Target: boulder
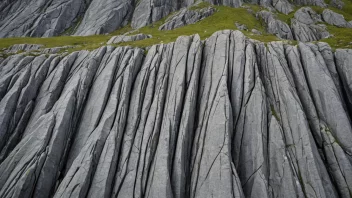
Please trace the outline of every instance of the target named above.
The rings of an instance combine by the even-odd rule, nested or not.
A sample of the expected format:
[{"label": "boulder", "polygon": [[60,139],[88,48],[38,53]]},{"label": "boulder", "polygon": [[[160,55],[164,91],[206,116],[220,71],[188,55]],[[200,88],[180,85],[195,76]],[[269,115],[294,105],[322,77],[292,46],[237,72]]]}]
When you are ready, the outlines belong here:
[{"label": "boulder", "polygon": [[329,9],[325,9],[322,14],[322,17],[325,22],[331,25],[334,25],[338,27],[352,28],[352,27],[351,23],[350,23],[345,20],[343,15],[336,13]]}]

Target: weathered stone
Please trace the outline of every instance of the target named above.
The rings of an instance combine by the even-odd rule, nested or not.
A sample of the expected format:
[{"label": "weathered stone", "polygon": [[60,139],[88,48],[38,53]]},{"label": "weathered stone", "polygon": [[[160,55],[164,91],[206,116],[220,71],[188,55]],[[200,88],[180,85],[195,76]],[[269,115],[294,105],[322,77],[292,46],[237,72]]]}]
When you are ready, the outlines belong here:
[{"label": "weathered stone", "polygon": [[9,54],[13,53],[26,52],[36,51],[43,47],[43,45],[27,44],[16,44],[4,50],[5,53],[9,53]]},{"label": "weathered stone", "polygon": [[253,34],[260,35],[263,33],[261,32],[260,31],[256,29],[252,29],[251,31]]},{"label": "weathered stone", "polygon": [[344,16],[340,14],[336,13],[329,9],[325,9],[322,14],[322,17],[325,22],[331,25],[336,25],[334,26],[341,27],[352,28],[352,25],[344,19]]},{"label": "weathered stone", "polygon": [[243,24],[237,23],[236,21],[235,26],[238,28],[236,29],[243,30],[248,30],[247,26]]},{"label": "weathered stone", "polygon": [[328,38],[330,37],[330,33],[327,30],[326,26],[322,24],[317,25],[313,24],[308,25],[304,23],[302,23],[295,19],[291,19],[291,27],[293,35],[295,39],[296,40],[305,42],[310,41],[316,41],[324,38]]},{"label": "weathered stone", "polygon": [[201,9],[197,10],[191,10],[186,8],[182,9],[177,13],[169,17],[164,24],[159,27],[159,30],[170,30],[181,27],[186,25],[193,24],[206,18],[207,17],[211,16],[216,10],[215,8],[211,7]]},{"label": "weathered stone", "polygon": [[75,35],[79,35],[83,36],[99,34],[110,33],[119,28],[127,25],[130,20],[132,16],[133,8],[133,1],[129,0],[103,0],[105,1],[97,0],[92,0],[90,3],[88,8],[85,14],[76,31],[75,30]]},{"label": "weathered stone", "polygon": [[309,25],[314,24],[318,22],[322,22],[321,16],[315,12],[312,8],[308,7],[304,7],[302,8],[301,8],[295,12],[294,17],[298,22],[303,23],[307,25]]},{"label": "weathered stone", "polygon": [[272,6],[277,10],[282,13],[286,14],[286,15],[295,10],[294,9],[294,8],[292,4],[287,0],[273,0],[272,2]]},{"label": "weathered stone", "polygon": [[[352,52],[348,49],[337,49],[335,54],[326,43],[300,43],[296,47],[280,42],[262,43],[245,37],[240,31],[224,30],[215,33],[203,42],[198,35],[179,37],[176,42],[150,46],[146,55],[140,48],[106,46],[93,51],[80,51],[65,55],[41,55],[36,57],[19,54],[10,56],[0,62],[0,197],[20,198],[25,197],[161,197],[327,197],[350,197],[352,188],[352,128],[350,115],[352,104],[351,72]],[[276,20],[272,13],[263,14],[263,21]],[[311,26],[316,24],[306,24],[296,21],[301,24]]]},{"label": "weathered stone", "polygon": [[149,38],[153,38],[152,37],[151,35],[140,34],[136,34],[138,35],[133,35],[129,36],[125,35],[121,35],[112,37],[107,43],[108,44],[116,44],[126,42],[142,40]]},{"label": "weathered stone", "polygon": [[260,17],[266,23],[267,27],[267,32],[273,34],[274,34],[279,38],[284,39],[293,40],[293,36],[290,28],[286,23],[280,20],[276,19],[272,13],[268,11],[261,11],[257,13],[257,17]]}]

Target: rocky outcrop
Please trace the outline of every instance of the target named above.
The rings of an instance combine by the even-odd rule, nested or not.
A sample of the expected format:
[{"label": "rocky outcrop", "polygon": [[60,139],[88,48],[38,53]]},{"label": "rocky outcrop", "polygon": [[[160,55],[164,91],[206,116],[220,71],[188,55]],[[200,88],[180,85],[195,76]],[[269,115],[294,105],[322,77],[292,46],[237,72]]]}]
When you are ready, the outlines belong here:
[{"label": "rocky outcrop", "polygon": [[345,20],[343,15],[336,13],[331,10],[327,9],[325,9],[322,14],[322,17],[325,22],[331,25],[334,25],[338,27],[352,28],[352,24],[350,23]]},{"label": "rocky outcrop", "polygon": [[175,1],[171,0],[140,0],[136,6],[133,16],[131,24],[132,28],[137,29],[148,25],[161,19],[171,13],[179,9],[179,0]]},{"label": "rocky outcrop", "polygon": [[305,6],[309,5],[322,7],[326,7],[325,1],[323,0],[294,0],[291,2],[295,5]]},{"label": "rocky outcrop", "polygon": [[152,38],[152,36],[150,35],[140,34],[136,34],[138,35],[130,35],[132,36],[126,35],[122,35],[114,36],[106,43],[109,44],[116,44],[126,42],[142,40],[150,38]]},{"label": "rocky outcrop", "polygon": [[[278,38],[283,39],[302,41],[304,42],[315,41],[330,37],[331,36],[327,29],[326,25],[321,23],[323,22],[321,15],[316,13],[312,8],[308,7],[303,7],[296,11],[293,18],[291,20],[291,26],[284,22],[278,19],[273,13],[269,11],[263,10],[257,13],[256,16],[266,24],[266,28],[268,33],[276,35]],[[343,23],[347,28],[350,23],[344,21]],[[338,20],[334,20],[336,24]],[[333,20],[332,17],[328,19]]]},{"label": "rocky outcrop", "polygon": [[41,48],[45,46],[41,45],[33,44],[16,44],[14,45],[13,45],[5,49],[4,52],[8,54],[14,53],[25,52],[37,51],[41,49]]},{"label": "rocky outcrop", "polygon": [[295,40],[307,42],[308,41],[316,41],[324,38],[328,38],[330,35],[325,25],[323,24],[317,24],[318,22],[322,22],[321,16],[309,7],[303,7],[296,11],[296,12],[293,19],[291,19],[291,27]]},{"label": "rocky outcrop", "polygon": [[[164,25],[161,29],[171,29],[186,24],[193,23],[211,14],[215,11],[211,9],[207,9],[200,11],[191,10],[185,11],[184,9],[194,6],[204,1],[183,0],[142,0],[138,1],[126,0],[50,0],[46,1],[42,0],[19,0],[13,1],[5,0],[0,3],[0,38],[9,37],[21,37],[25,36],[36,37],[47,37],[63,35],[71,35],[84,36],[110,33],[117,29],[130,24],[135,29],[146,26],[158,21],[172,13],[181,10],[178,16],[169,21],[170,23]],[[296,0],[292,2],[285,0],[253,0],[249,1],[237,0],[203,0],[207,3],[214,5],[219,5],[235,7],[240,7],[245,2],[263,6],[270,10],[277,10],[287,15],[294,10],[294,5],[311,5],[325,7],[323,0]]]},{"label": "rocky outcrop", "polygon": [[293,35],[289,26],[284,22],[276,18],[271,12],[263,10],[257,13],[257,18],[259,18],[262,20],[263,20],[267,27],[267,31],[268,33],[276,35],[278,38],[292,40],[294,39]]},{"label": "rocky outcrop", "polygon": [[57,0],[47,1],[25,0],[20,0],[16,1],[6,1],[0,8],[0,18],[2,19],[0,23],[0,37],[19,37],[23,36],[42,37],[57,36],[78,22],[78,19],[82,16],[84,11],[87,7],[87,2],[83,0]]},{"label": "rocky outcrop", "polygon": [[133,8],[133,1],[129,0],[103,0],[105,1],[97,0],[92,0],[89,7],[85,13],[84,17],[77,29],[74,35],[80,35],[84,36],[89,35],[109,33],[115,30],[128,24],[132,16]]},{"label": "rocky outcrop", "polygon": [[273,0],[272,2],[272,6],[277,10],[282,13],[286,14],[286,15],[293,11],[294,11],[294,6],[287,0]]},{"label": "rocky outcrop", "polygon": [[211,7],[206,7],[208,8],[198,9],[194,10],[185,8],[180,11],[177,13],[169,17],[164,24],[159,27],[159,30],[170,30],[187,25],[196,23],[197,22],[204,19],[205,18],[212,15],[216,10],[215,8]]},{"label": "rocky outcrop", "polygon": [[128,47],[102,47],[91,52],[85,51],[74,52],[68,55],[43,55],[35,57],[17,54],[0,61],[0,197],[171,197],[328,197],[350,197],[352,188],[352,128],[350,114],[352,105],[351,70],[351,50],[339,49],[335,52],[325,43],[301,43],[297,46],[288,45],[283,42],[273,42],[266,44],[248,39],[239,31],[224,30],[215,33],[205,41],[201,41],[198,35],[179,37],[174,43],[154,45],[145,53],[143,49]]},{"label": "rocky outcrop", "polygon": [[32,44],[15,44],[3,50],[4,53],[7,54],[29,53],[30,53],[34,55],[49,54],[54,54],[60,52],[60,51],[68,48],[72,48],[74,46],[68,46],[49,48],[44,48],[44,45]]},{"label": "rocky outcrop", "polygon": [[323,24],[317,24],[319,25],[314,24],[310,24],[308,25],[304,23],[302,23],[295,19],[291,19],[291,27],[295,40],[306,42],[309,41],[316,41],[321,39],[330,37],[330,33],[327,30],[326,26]]}]

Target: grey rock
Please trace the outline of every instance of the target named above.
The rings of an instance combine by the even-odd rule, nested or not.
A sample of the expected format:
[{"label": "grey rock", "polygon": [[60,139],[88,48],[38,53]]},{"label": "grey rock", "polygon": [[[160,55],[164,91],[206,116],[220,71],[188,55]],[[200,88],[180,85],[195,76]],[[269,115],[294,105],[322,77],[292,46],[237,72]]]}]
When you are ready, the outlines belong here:
[{"label": "grey rock", "polygon": [[[262,43],[245,37],[240,31],[224,30],[215,33],[203,42],[198,35],[179,37],[176,42],[151,46],[146,54],[140,48],[106,46],[93,51],[80,51],[69,54],[31,56],[20,54],[10,56],[0,62],[0,197],[105,197],[260,197],[350,197],[352,188],[352,128],[350,115],[352,104],[351,72],[352,52],[348,49],[337,49],[335,54],[326,43],[300,43],[297,47],[280,42]],[[263,21],[276,20],[272,13],[263,13]],[[316,24],[306,24],[296,21],[309,27]]]},{"label": "grey rock", "polygon": [[181,27],[186,25],[193,24],[206,18],[207,17],[211,16],[216,10],[215,8],[211,7],[201,9],[197,10],[192,10],[185,8],[182,9],[177,13],[169,17],[164,24],[159,27],[159,30],[170,30]]},{"label": "grey rock", "polygon": [[8,48],[4,50],[4,52],[9,54],[13,53],[26,52],[36,51],[43,47],[43,45],[29,44],[16,44],[12,46],[11,46]]},{"label": "grey rock", "polygon": [[341,27],[352,28],[352,25],[344,19],[344,16],[340,14],[336,13],[329,9],[325,9],[322,14],[322,17],[325,22],[331,25],[336,25],[334,26]]},{"label": "grey rock", "polygon": [[237,23],[236,21],[235,26],[238,28],[236,29],[243,30],[248,30],[247,26],[243,24]]},{"label": "grey rock", "polygon": [[277,10],[282,13],[286,14],[286,15],[292,12],[293,10],[294,12],[294,8],[293,6],[289,1],[285,0],[273,0],[272,2],[272,6]]},{"label": "grey rock", "polygon": [[313,24],[308,25],[299,21],[295,19],[291,19],[291,26],[292,32],[294,36],[295,40],[306,42],[309,41],[316,41],[321,39],[330,37],[330,33],[327,30],[325,25],[321,24],[317,25]]},{"label": "grey rock", "polygon": [[233,128],[233,121],[232,112],[230,106],[231,105],[227,86],[228,78],[228,69],[227,64],[229,56],[229,51],[225,50],[230,40],[231,31],[225,31],[223,32],[217,32],[211,37],[207,41],[205,45],[204,52],[205,56],[203,73],[200,80],[199,111],[197,127],[195,133],[191,167],[193,167],[191,176],[190,197],[244,197],[240,182],[233,163],[231,153],[231,143]]},{"label": "grey rock", "polygon": [[336,67],[341,81],[346,92],[347,100],[349,108],[351,108],[352,102],[352,94],[351,96],[352,91],[351,82],[350,84],[351,78],[351,72],[350,67],[352,63],[352,50],[348,49],[337,49],[335,53],[335,55]]},{"label": "grey rock", "polygon": [[[238,171],[238,175],[242,184],[245,197],[259,197],[257,196],[268,197],[269,187],[268,189],[267,150],[266,146],[267,142],[267,128],[262,126],[262,122],[267,122],[267,110],[265,98],[265,90],[259,75],[257,62],[255,56],[254,47],[251,43],[246,46],[246,62],[244,66],[243,89],[242,103],[241,112],[237,120],[234,138],[234,151],[233,153],[235,166]],[[248,142],[256,142],[256,144],[252,144]]]},{"label": "grey rock", "polygon": [[179,9],[178,2],[180,1],[164,0],[142,0],[138,2],[134,11],[131,24],[132,28],[137,29],[146,26],[155,22],[166,16],[172,12],[173,12]]},{"label": "grey rock", "polygon": [[332,0],[331,2],[330,0],[330,5],[333,7],[340,9],[342,9],[344,6],[345,5],[343,1],[341,0]]},{"label": "grey rock", "polygon": [[268,23],[268,27],[267,31],[270,33],[274,34],[279,38],[283,39],[292,40],[294,39],[293,34],[288,24],[285,23],[280,20],[273,20]]},{"label": "grey rock", "polygon": [[308,7],[304,7],[302,8],[301,8],[295,12],[294,17],[298,22],[303,23],[307,25],[309,25],[314,24],[318,22],[322,22],[321,16],[315,12],[312,8]]},{"label": "grey rock", "polygon": [[258,18],[260,18],[267,24],[276,19],[276,18],[272,12],[264,10],[261,11],[256,14],[257,19]]},{"label": "grey rock", "polygon": [[[313,140],[311,136],[311,132],[303,109],[297,93],[295,89],[292,75],[285,60],[284,48],[281,42],[274,42],[268,45],[268,50],[262,45],[258,45],[257,48],[263,56],[260,61],[265,77],[264,84],[268,93],[270,106],[272,114],[281,124],[286,143],[287,157],[295,171],[293,177],[296,181],[296,197],[300,194],[303,189],[304,196],[330,197],[334,197],[334,194],[330,192],[330,189],[334,189],[333,185],[330,183],[325,184],[325,178],[328,177],[326,169],[320,166],[320,156],[315,154],[318,152]],[[296,175],[298,171],[300,175]]]},{"label": "grey rock", "polygon": [[275,34],[278,38],[292,40],[294,39],[290,27],[284,22],[280,20],[276,19],[276,18],[271,12],[263,10],[257,13],[257,17],[262,19],[266,24],[268,33]]},{"label": "grey rock", "polygon": [[[82,127],[86,122],[87,116],[83,116],[83,121],[78,129],[78,134],[76,134],[76,140],[73,144],[73,148],[71,148],[71,154],[68,163],[69,163],[74,155],[75,158],[72,165],[68,164],[69,168],[63,180],[57,190],[54,197],[86,197],[89,189],[89,182],[91,177],[95,181],[93,174],[94,174],[96,166],[95,162],[99,159],[104,147],[105,142],[110,133],[114,133],[117,138],[117,145],[120,144],[119,140],[126,124],[126,116],[128,111],[130,94],[132,84],[139,69],[142,55],[142,50],[139,49],[119,48],[109,54],[111,58],[105,62],[107,57],[104,57],[101,64],[104,69],[98,69],[99,76],[95,77],[97,83],[93,84],[93,90],[87,101],[95,101],[101,96],[108,96],[102,93],[107,90],[111,90],[110,97],[100,100],[102,104],[92,105],[102,111],[94,115],[100,115],[99,124],[97,119],[89,119],[92,123],[96,123],[89,128],[85,127],[86,131],[91,131],[91,133],[82,135]],[[106,84],[106,88],[102,88],[100,82],[100,78],[110,78],[110,82]],[[83,115],[92,114],[92,109],[85,109]]]},{"label": "grey rock", "polygon": [[321,0],[293,0],[292,3],[292,4],[302,6],[309,6],[309,5],[322,7],[326,7],[327,5],[326,6],[325,1]]},{"label": "grey rock", "polygon": [[143,40],[148,38],[152,38],[152,36],[150,35],[140,34],[136,34],[138,35],[130,35],[132,36],[124,35],[114,36],[106,43],[109,44],[117,44],[125,42],[134,41]]},{"label": "grey rock", "polygon": [[0,37],[17,37],[26,36],[45,37],[58,35],[76,23],[78,19],[86,8],[86,2],[82,0],[54,0],[49,2],[43,1],[22,0],[18,1],[13,1],[3,5],[2,7],[1,14],[2,22],[0,22]]},{"label": "grey rock", "polygon": [[84,36],[98,34],[110,33],[119,28],[127,25],[132,16],[133,8],[133,2],[130,0],[103,0],[105,1],[97,0],[93,0],[89,5],[89,7],[85,13],[84,17],[76,30],[75,35],[80,35]]},{"label": "grey rock", "polygon": [[240,7],[243,3],[245,1],[239,0],[225,0],[221,1],[211,0],[205,0],[205,2],[207,2],[211,4],[220,5],[228,6],[233,7]]},{"label": "grey rock", "polygon": [[260,31],[256,29],[252,29],[251,31],[253,34],[260,35],[263,33],[261,32]]}]

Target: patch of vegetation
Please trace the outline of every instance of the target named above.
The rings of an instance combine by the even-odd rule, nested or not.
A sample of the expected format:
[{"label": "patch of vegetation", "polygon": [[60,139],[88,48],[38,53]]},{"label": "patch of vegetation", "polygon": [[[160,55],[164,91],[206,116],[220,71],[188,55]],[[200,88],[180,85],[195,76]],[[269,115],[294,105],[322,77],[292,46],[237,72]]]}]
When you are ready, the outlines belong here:
[{"label": "patch of vegetation", "polygon": [[271,112],[274,117],[275,117],[277,121],[280,121],[280,118],[275,110],[274,106],[272,104],[271,106]]},{"label": "patch of vegetation", "polygon": [[[167,17],[153,24],[133,32],[133,34],[141,33],[153,35],[152,38],[139,41],[129,42],[118,44],[121,45],[130,45],[136,47],[146,47],[154,44],[174,42],[179,36],[185,35],[186,36],[196,34],[200,35],[201,39],[205,39],[211,36],[215,32],[219,30],[230,29],[236,29],[235,22],[245,24],[249,30],[254,29],[256,29],[264,33],[263,35],[254,35],[249,31],[248,32],[244,31],[244,34],[249,37],[254,39],[267,42],[270,41],[279,40],[273,35],[265,34],[265,27],[258,21],[254,15],[248,12],[246,8],[233,8],[225,6],[213,6],[218,10],[212,15],[197,23],[168,31],[159,31],[158,29],[165,21]],[[7,48],[12,45],[25,43],[30,44],[43,44],[46,48],[73,45],[76,47],[68,49],[68,52],[80,50],[91,50],[107,44],[105,43],[113,36],[127,33],[133,30],[130,25],[129,25],[106,35],[80,36],[67,36],[44,38],[31,38],[27,37],[15,38],[5,38],[0,40],[0,49]],[[209,3],[199,3],[191,9],[197,9],[209,6]],[[253,5],[249,5],[251,9],[256,10],[263,9],[259,6]]]},{"label": "patch of vegetation", "polygon": [[330,38],[328,38],[320,40],[321,42],[325,42],[329,44],[331,47],[336,48],[352,48],[352,29],[350,28],[341,28],[331,25],[327,25],[327,28],[331,35],[333,36]]},{"label": "patch of vegetation", "polygon": [[158,29],[163,23],[165,19],[155,23],[152,25],[142,28],[137,31],[139,33],[149,34],[153,36],[153,38],[138,41],[122,43],[121,45],[129,45],[141,47],[144,47],[160,43],[167,43],[172,42],[176,40],[178,36],[184,35],[188,35],[199,34],[201,39],[205,39],[209,37],[217,31],[222,30],[229,29],[236,30],[235,22],[246,25],[249,30],[254,29],[261,31],[264,35],[255,35],[248,31],[243,31],[244,34],[249,37],[261,41],[266,42],[278,40],[276,36],[265,33],[265,28],[256,17],[252,14],[248,12],[246,8],[233,8],[225,6],[214,6],[217,10],[212,16],[208,17],[197,23],[178,28],[173,30],[167,31],[159,31]]},{"label": "patch of vegetation", "polygon": [[[279,40],[275,35],[267,34],[263,22],[257,19],[254,14],[266,8],[257,5],[246,4],[240,8],[233,8],[225,6],[213,6],[217,10],[213,15],[206,18],[199,22],[172,30],[168,31],[159,31],[158,29],[171,14],[163,19],[155,23],[137,30],[133,30],[130,25],[126,26],[106,35],[80,36],[65,36],[45,38],[30,38],[26,37],[16,38],[8,38],[0,39],[0,49],[7,48],[15,44],[40,44],[47,48],[66,46],[73,46],[75,47],[62,50],[69,53],[73,51],[84,50],[92,50],[105,45],[112,36],[126,34],[136,34],[140,33],[152,35],[152,38],[138,41],[129,42],[118,44],[120,46],[124,46],[129,45],[135,47],[145,47],[161,43],[167,43],[175,41],[180,36],[186,36],[195,34],[199,34],[202,40],[208,38],[215,32],[221,30],[229,29],[236,30],[235,23],[245,24],[249,31],[242,31],[247,37],[264,42],[270,42]],[[351,47],[352,36],[351,29],[328,26],[329,30],[335,37],[322,40],[330,44],[332,48]],[[346,1],[344,9],[338,10],[335,8],[329,8],[343,14],[347,20],[352,20],[352,11],[347,13],[348,10],[352,10],[352,3],[347,0],[342,1]],[[287,15],[277,13],[278,18],[290,25],[290,20],[294,15],[294,11]],[[203,2],[189,8],[190,9],[201,9],[211,5]],[[253,28],[262,32],[262,35],[256,35],[250,32]],[[322,12],[322,8],[312,7],[318,12]],[[294,41],[286,41],[290,43],[297,43]],[[73,31],[71,29],[66,31]],[[298,6],[296,10],[300,8]]]},{"label": "patch of vegetation", "polygon": [[188,8],[190,10],[198,10],[209,7],[210,6],[212,5],[207,2],[200,2],[202,3],[198,3]]},{"label": "patch of vegetation", "polygon": [[295,12],[300,8],[295,8],[295,10],[291,12],[287,15],[284,14],[279,12],[276,14],[278,18],[279,19],[284,22],[288,24],[289,26],[291,23],[291,19],[295,17],[294,16]]}]

